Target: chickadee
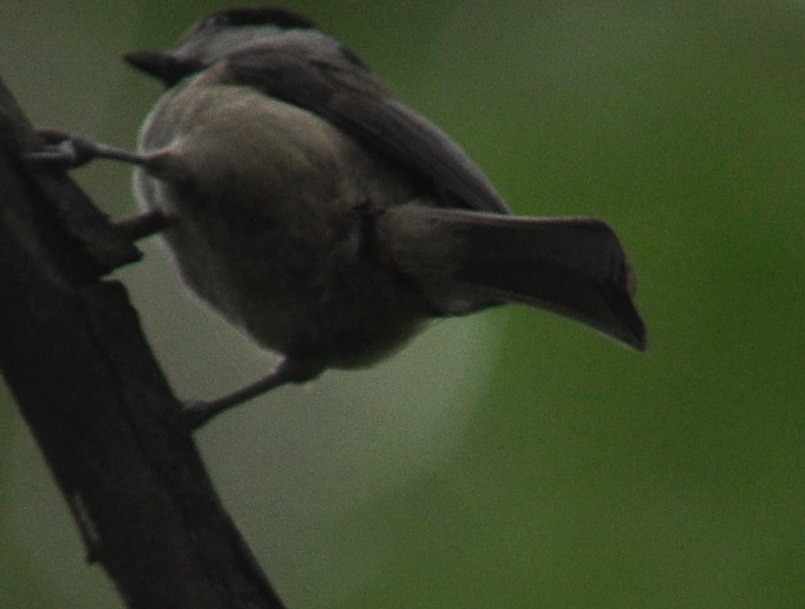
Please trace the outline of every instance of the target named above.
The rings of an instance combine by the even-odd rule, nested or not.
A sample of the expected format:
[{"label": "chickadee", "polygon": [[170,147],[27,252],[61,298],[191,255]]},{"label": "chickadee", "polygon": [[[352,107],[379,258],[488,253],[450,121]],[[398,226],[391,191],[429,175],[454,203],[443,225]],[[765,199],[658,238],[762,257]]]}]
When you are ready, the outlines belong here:
[{"label": "chickadee", "polygon": [[589,218],[530,218],[513,216],[500,194],[470,158],[441,130],[400,102],[354,53],[299,15],[269,7],[221,11],[194,26],[172,50],[134,52],[125,57],[130,64],[160,79],[168,88],[142,126],[137,154],[106,154],[138,164],[133,181],[140,206],[175,220],[163,234],[186,286],[265,348],[283,355],[280,365],[265,378],[227,397],[192,406],[189,415],[195,427],[223,410],[282,383],[308,381],[327,369],[367,367],[401,346],[434,318],[463,315],[512,301],[542,308],[578,320],[640,351],[646,348],[645,327],[634,305],[634,277],[617,236],[605,222]]}]

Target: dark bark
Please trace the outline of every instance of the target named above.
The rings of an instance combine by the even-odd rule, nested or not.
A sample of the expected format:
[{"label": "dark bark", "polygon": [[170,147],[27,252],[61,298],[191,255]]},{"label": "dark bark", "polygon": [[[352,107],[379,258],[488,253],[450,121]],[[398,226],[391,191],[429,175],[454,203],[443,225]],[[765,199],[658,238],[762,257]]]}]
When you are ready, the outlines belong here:
[{"label": "dark bark", "polygon": [[122,284],[102,277],[111,270],[140,256],[123,232],[114,227],[63,172],[32,167],[18,159],[21,151],[36,149],[40,142],[0,81],[0,369],[81,530],[90,560],[99,562],[113,580],[128,607],[135,609],[279,608],[283,607],[217,497],[186,426],[181,425],[180,406],[154,359]]}]

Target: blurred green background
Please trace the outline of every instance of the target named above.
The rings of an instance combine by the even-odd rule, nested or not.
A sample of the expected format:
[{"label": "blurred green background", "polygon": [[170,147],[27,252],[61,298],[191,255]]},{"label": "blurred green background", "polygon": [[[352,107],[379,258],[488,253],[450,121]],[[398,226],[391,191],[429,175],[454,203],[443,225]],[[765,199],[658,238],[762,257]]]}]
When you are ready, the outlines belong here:
[{"label": "blurred green background", "polygon": [[[513,307],[438,324],[399,355],[370,372],[330,373],[308,387],[283,389],[220,419],[199,434],[199,444],[223,498],[289,608],[611,607],[800,608],[805,598],[805,339],[805,212],[805,3],[795,0],[687,2],[366,1],[286,2],[356,49],[404,100],[440,125],[470,152],[520,214],[602,216],[617,228],[640,275],[639,305],[648,324],[653,350],[641,356],[572,323],[538,312]],[[140,122],[159,93],[158,86],[118,61],[124,51],[166,46],[199,17],[227,5],[220,2],[3,0],[0,22],[0,73],[34,122],[86,134],[130,148]],[[79,536],[6,389],[0,391],[0,608],[107,608],[123,606],[99,568],[86,566]],[[145,262],[118,273],[132,294],[152,343],[179,396],[200,397],[223,393],[264,372],[272,360],[185,295],[159,245],[147,242]],[[134,211],[127,167],[98,163],[75,174],[102,207],[117,217]]]}]

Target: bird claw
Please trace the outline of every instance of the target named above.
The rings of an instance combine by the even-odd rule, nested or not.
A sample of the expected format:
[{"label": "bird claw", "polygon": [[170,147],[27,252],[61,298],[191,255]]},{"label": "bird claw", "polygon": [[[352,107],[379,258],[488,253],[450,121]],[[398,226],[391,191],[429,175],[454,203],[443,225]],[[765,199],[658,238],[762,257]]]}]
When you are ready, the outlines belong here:
[{"label": "bird claw", "polygon": [[200,400],[187,400],[182,403],[183,407],[181,413],[181,421],[190,431],[194,431],[205,425],[218,411],[211,402]]},{"label": "bird claw", "polygon": [[39,150],[22,154],[22,158],[29,163],[43,165],[60,168],[66,170],[82,166],[99,156],[99,144],[93,140],[58,130],[39,130],[39,135],[46,141],[46,146]]}]

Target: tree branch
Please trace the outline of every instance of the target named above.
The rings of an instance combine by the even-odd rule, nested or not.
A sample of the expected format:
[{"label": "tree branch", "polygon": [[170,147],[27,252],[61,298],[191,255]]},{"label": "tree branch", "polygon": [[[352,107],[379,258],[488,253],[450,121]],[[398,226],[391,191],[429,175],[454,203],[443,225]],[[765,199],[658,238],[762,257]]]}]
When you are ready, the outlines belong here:
[{"label": "tree branch", "polygon": [[41,143],[0,80],[0,368],[74,516],[85,541],[90,561],[98,561],[112,578],[128,607],[135,609],[283,608],[281,603],[217,497],[187,429],[180,424],[180,406],[153,357],[121,283],[102,279],[104,273],[139,258],[139,252],[64,173],[31,168],[19,160],[19,152],[36,149]]}]

